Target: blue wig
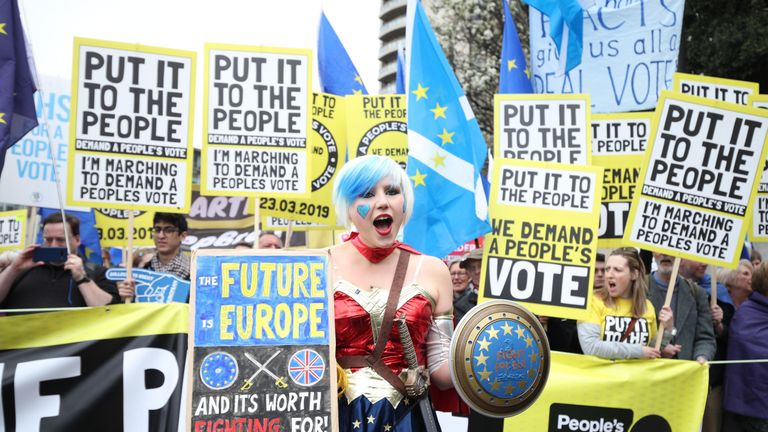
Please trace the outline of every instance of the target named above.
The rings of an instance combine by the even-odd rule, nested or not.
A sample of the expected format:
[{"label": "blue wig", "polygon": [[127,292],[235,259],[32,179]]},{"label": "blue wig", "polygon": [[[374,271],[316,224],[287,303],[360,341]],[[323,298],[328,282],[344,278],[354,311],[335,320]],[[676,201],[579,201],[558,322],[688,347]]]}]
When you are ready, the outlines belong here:
[{"label": "blue wig", "polygon": [[339,173],[335,180],[333,192],[333,201],[337,216],[337,222],[348,227],[350,223],[348,214],[351,206],[355,200],[374,188],[378,182],[385,178],[391,179],[393,183],[399,186],[404,198],[404,208],[405,218],[404,223],[408,221],[413,209],[413,192],[410,180],[404,170],[393,160],[387,157],[372,155],[368,155],[353,159],[346,163]]}]

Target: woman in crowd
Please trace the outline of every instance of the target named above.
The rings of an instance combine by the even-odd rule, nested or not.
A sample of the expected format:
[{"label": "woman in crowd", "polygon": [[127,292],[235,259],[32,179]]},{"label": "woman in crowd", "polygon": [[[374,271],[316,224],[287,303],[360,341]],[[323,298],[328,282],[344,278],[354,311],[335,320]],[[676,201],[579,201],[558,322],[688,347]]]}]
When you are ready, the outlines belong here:
[{"label": "woman in crowd", "polygon": [[[740,430],[752,432],[768,431],[768,365],[764,363],[735,363],[726,365],[724,395],[724,409],[732,415]],[[732,319],[729,331],[728,360],[756,360],[768,358],[768,262],[763,262],[753,271],[751,285],[753,290],[748,299],[743,302]],[[727,430],[737,430],[736,426]]]},{"label": "woman in crowd", "polygon": [[[438,388],[449,388],[451,383],[448,361],[448,353],[453,330],[451,280],[445,264],[436,258],[422,255],[395,239],[413,210],[413,192],[407,175],[393,160],[378,156],[364,156],[348,162],[341,171],[335,183],[333,198],[339,222],[357,227],[350,240],[330,249],[334,278],[334,292],[337,362],[342,368],[347,381],[339,400],[339,425],[342,432],[388,431],[397,432],[425,431],[425,421],[436,421],[433,411],[428,419],[423,419],[420,409],[411,409],[416,402],[413,397],[406,401],[406,395],[426,394],[427,388],[423,379],[427,374]],[[404,317],[418,361],[418,368],[408,364],[404,353],[405,347],[396,325],[391,322],[393,318]],[[416,384],[404,386],[406,375]]]},{"label": "woman in crowd", "polygon": [[[644,265],[636,249],[632,248],[615,249],[608,257],[605,266],[605,281],[604,286],[595,290],[589,319],[578,322],[577,327],[580,344],[585,354],[612,359],[645,358],[657,358],[661,356],[660,351],[647,345],[653,344],[657,329],[655,312],[651,303],[646,297],[647,290]],[[673,316],[670,307],[664,307],[660,313],[660,321],[668,328],[668,324],[673,322]]]},{"label": "woman in crowd", "polygon": [[458,298],[463,294],[464,294],[468,286],[469,278],[466,270],[460,267],[460,260],[454,260],[449,265],[449,269],[453,290],[453,294],[454,300]]},{"label": "woman in crowd", "polygon": [[719,275],[722,282],[728,290],[734,306],[737,310],[753,291],[751,286],[753,266],[749,260],[741,259],[736,269],[723,269]]}]

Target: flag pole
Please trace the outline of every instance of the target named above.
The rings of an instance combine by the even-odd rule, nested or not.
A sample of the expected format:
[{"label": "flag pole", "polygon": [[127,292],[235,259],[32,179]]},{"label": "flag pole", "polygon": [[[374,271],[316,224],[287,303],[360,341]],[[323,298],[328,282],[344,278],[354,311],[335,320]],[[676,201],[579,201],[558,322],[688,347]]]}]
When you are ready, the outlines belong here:
[{"label": "flag pole", "polygon": [[293,220],[289,220],[288,226],[287,228],[285,246],[284,246],[286,249],[290,247],[292,234],[293,234],[293,228],[294,222]]},{"label": "flag pole", "polygon": [[255,203],[254,210],[254,240],[252,246],[253,249],[259,248],[258,247],[260,232],[260,202],[258,194],[254,194],[254,199]]},{"label": "flag pole", "polygon": [[[128,210],[128,225],[127,252],[125,261],[126,275],[126,280],[132,280],[133,258],[133,247],[134,225],[134,213],[132,208]],[[125,303],[128,304],[132,303],[132,297],[128,296],[125,300]]]},{"label": "flag pole", "polygon": [[[34,60],[33,50],[31,45],[27,39],[26,34],[22,33],[24,38],[25,46],[27,53],[28,64],[33,77],[35,86],[40,94],[41,106],[43,121],[43,125],[45,129],[48,142],[47,151],[52,166],[53,174],[62,221],[65,225],[64,233],[66,246],[69,253],[78,253],[72,250],[67,224],[61,187],[61,183],[59,173],[56,162],[53,155],[52,148],[53,142],[50,129],[48,123],[48,113],[46,108],[46,104],[42,102],[46,94],[42,87]],[[30,28],[22,22],[23,27]]]},{"label": "flag pole", "polygon": [[[673,268],[666,295],[665,299],[664,306],[670,306],[671,304],[673,293],[675,287],[681,261],[681,257],[675,257],[673,264]],[[664,329],[663,325],[660,324],[658,327],[657,336],[654,347],[658,350],[661,349],[661,345],[663,337]]]},{"label": "flag pole", "polygon": [[711,307],[717,306],[717,268],[714,266],[712,266],[711,284],[710,303]]},{"label": "flag pole", "polygon": [[29,246],[36,243],[36,240],[38,232],[38,221],[39,217],[38,212],[38,207],[32,205],[29,210],[27,221],[27,233],[26,242],[25,246]]}]

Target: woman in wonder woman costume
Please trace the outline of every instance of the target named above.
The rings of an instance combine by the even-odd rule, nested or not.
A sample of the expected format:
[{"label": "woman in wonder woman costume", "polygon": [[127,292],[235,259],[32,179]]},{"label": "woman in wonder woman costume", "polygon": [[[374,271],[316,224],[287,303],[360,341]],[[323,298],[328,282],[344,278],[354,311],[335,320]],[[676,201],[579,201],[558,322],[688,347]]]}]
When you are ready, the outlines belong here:
[{"label": "woman in wonder woman costume", "polygon": [[[336,337],[336,358],[346,377],[346,384],[339,399],[339,425],[342,432],[363,432],[370,431],[403,432],[437,430],[434,410],[420,401],[430,383],[444,389],[452,386],[448,362],[449,347],[453,332],[452,309],[452,284],[446,265],[437,258],[423,255],[396,239],[401,228],[408,219],[413,208],[413,191],[406,173],[391,159],[379,156],[364,156],[347,162],[335,182],[333,198],[338,220],[348,226],[352,223],[358,230],[346,243],[330,248],[333,270]],[[406,328],[411,340],[406,340],[404,332],[398,330]]]}]

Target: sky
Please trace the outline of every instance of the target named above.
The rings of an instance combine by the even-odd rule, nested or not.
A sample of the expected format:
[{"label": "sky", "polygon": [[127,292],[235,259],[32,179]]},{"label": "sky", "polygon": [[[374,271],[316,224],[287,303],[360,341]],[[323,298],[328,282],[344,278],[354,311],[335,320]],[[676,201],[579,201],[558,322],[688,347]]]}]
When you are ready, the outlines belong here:
[{"label": "sky", "polygon": [[[120,0],[18,0],[22,11],[22,18],[40,76],[71,77],[72,65],[73,37],[80,37],[193,51],[197,51],[197,96],[202,95],[204,44],[208,42],[246,45],[316,49],[319,18],[322,7],[353,60],[369,92],[376,93],[379,88],[377,78],[379,63],[377,58],[380,45],[378,38],[380,1],[374,0]],[[316,72],[312,88],[319,90]],[[316,57],[313,61],[316,70]],[[198,100],[195,105],[202,106]]]}]

